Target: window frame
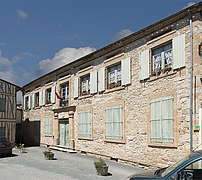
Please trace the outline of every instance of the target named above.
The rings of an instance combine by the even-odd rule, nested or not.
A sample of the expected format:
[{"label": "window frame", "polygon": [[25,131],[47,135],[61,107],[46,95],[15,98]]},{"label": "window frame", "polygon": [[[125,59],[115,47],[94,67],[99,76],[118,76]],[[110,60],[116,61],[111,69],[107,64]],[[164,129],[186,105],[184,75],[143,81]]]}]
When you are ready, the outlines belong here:
[{"label": "window frame", "polygon": [[25,96],[25,110],[29,110],[30,109],[29,105],[30,101],[29,103],[30,100],[29,95],[27,96]]},{"label": "window frame", "polygon": [[48,105],[46,104],[51,104],[51,99],[52,91],[52,87],[50,87],[46,89],[45,92],[45,104]]},{"label": "window frame", "polygon": [[[108,104],[104,107],[104,113],[103,111],[104,115],[103,115],[104,117],[104,141],[106,142],[119,143],[124,144],[125,142],[125,102],[121,101],[117,101],[119,102],[112,102]],[[122,124],[121,122],[122,126],[122,138],[118,139],[119,138],[108,138],[107,135],[107,126],[106,124],[107,120],[106,122],[107,117],[106,114],[106,110],[111,108],[118,107],[118,105],[121,109],[121,116],[122,122],[121,120]]]},{"label": "window frame", "polygon": [[[89,106],[85,107],[82,107],[78,108],[78,114],[77,112],[78,122],[77,120],[78,126],[78,132],[77,136],[78,134],[78,139],[92,140],[93,138],[93,127],[92,129],[93,125],[93,108]],[[79,115],[81,112],[83,116],[83,113],[87,113],[85,112],[90,112],[89,117],[89,122],[87,123],[82,123],[82,125],[85,124],[90,124],[87,126],[89,129],[89,133],[86,137],[82,132],[80,135],[79,130],[79,123],[80,125],[79,120]]]},{"label": "window frame", "polygon": [[[60,91],[59,106],[60,107],[67,107],[69,104],[69,96],[70,92],[69,81],[62,83],[59,85],[60,89],[59,87]],[[62,89],[64,89],[65,90],[64,95],[64,98],[62,94],[63,94]],[[65,102],[64,106],[62,105],[64,101],[64,104]],[[67,89],[67,92],[66,90]]]},{"label": "window frame", "polygon": [[[177,111],[177,107],[176,109],[177,101],[176,103],[177,96],[176,92],[173,91],[175,90],[169,90],[162,93],[160,91],[159,94],[155,93],[156,94],[151,94],[149,99],[148,100],[148,109],[149,109],[147,117],[148,117],[147,125],[148,129],[148,146],[153,147],[164,147],[177,148],[178,146],[178,131],[177,124],[178,126]],[[151,104],[152,100],[164,98],[166,97],[172,97],[173,101],[172,103],[173,115],[173,142],[157,142],[151,141]]]},{"label": "window frame", "polygon": [[[80,91],[79,92],[80,96],[85,96],[90,95],[90,73],[88,73],[84,75],[79,77],[79,86],[80,88],[79,87]],[[83,84],[82,84],[84,81],[81,80],[86,79],[87,78],[87,80],[84,82],[86,82],[88,80],[88,84],[87,89],[88,87],[87,91],[83,92],[85,91],[82,92],[82,90]]]},{"label": "window frame", "polygon": [[[51,116],[47,116],[45,117],[44,126],[44,133],[46,137],[49,136],[49,137],[53,135],[53,117]],[[48,130],[47,128],[48,126]]]},{"label": "window frame", "polygon": [[39,92],[36,92],[34,95],[34,107],[39,107]]}]

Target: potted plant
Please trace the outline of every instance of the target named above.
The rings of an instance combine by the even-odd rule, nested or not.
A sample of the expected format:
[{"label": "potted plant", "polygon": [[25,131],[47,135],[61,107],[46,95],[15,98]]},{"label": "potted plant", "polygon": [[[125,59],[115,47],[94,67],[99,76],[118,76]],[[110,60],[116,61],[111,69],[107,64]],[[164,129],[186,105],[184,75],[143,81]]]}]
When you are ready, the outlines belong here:
[{"label": "potted plant", "polygon": [[48,150],[43,152],[44,155],[46,160],[53,160],[54,158],[54,154],[49,148]]},{"label": "potted plant", "polygon": [[94,165],[97,171],[97,174],[100,175],[104,176],[108,175],[108,166],[103,159],[100,158],[99,161],[94,162]]}]

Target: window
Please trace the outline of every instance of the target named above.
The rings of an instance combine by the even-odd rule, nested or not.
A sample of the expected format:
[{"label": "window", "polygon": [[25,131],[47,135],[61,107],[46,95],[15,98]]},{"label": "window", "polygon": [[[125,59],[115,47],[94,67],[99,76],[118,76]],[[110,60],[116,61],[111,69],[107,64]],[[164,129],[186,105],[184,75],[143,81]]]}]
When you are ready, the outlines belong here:
[{"label": "window", "polygon": [[122,111],[122,107],[120,106],[112,106],[114,107],[106,108],[105,113],[106,123],[105,121],[106,127],[106,139],[118,140],[122,140],[123,138],[123,124]]},{"label": "window", "polygon": [[120,63],[107,68],[107,89],[110,89],[121,86],[121,78],[122,80],[121,73],[121,64]]},{"label": "window", "polygon": [[0,98],[0,112],[5,112],[6,110],[6,98]]},{"label": "window", "polygon": [[39,106],[39,92],[38,92],[36,93],[35,94],[34,102],[36,108],[37,107]]},{"label": "window", "polygon": [[49,89],[46,89],[46,96],[45,94],[46,98],[45,96],[46,102],[46,104],[50,104],[51,102],[51,88],[47,88]]},{"label": "window", "polygon": [[45,117],[45,135],[50,136],[52,135],[52,117]]},{"label": "window", "polygon": [[66,84],[62,84],[60,87],[60,98],[59,96],[60,102],[60,107],[64,107],[68,106],[69,91],[69,87],[68,83],[64,83]]},{"label": "window", "polygon": [[90,74],[88,74],[86,75],[81,77],[80,80],[80,92],[81,96],[90,94]]},{"label": "window", "polygon": [[173,108],[173,97],[169,96],[170,97],[165,97],[157,99],[152,100],[151,103],[151,120],[150,118],[151,135],[150,139],[152,142],[165,143],[173,143],[174,141],[174,131],[173,133],[174,127]]},{"label": "window", "polygon": [[90,138],[91,136],[91,111],[89,110],[85,111],[80,111],[78,114],[78,136],[81,137],[86,138]]},{"label": "window", "polygon": [[28,110],[30,107],[29,102],[30,104],[29,100],[29,96],[26,96],[25,99],[25,110]]},{"label": "window", "polygon": [[159,47],[155,49],[152,50],[152,70],[153,74],[157,75],[158,74],[163,70],[170,70],[172,66],[172,44],[171,42],[167,44]]}]

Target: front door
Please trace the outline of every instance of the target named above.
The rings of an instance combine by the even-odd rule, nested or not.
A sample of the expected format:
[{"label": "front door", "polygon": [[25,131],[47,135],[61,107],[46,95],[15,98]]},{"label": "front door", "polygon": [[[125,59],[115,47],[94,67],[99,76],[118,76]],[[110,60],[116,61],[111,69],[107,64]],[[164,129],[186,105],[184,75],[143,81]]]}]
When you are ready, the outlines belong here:
[{"label": "front door", "polygon": [[59,135],[60,139],[59,144],[62,146],[69,146],[69,120],[67,119],[60,119],[59,122]]}]

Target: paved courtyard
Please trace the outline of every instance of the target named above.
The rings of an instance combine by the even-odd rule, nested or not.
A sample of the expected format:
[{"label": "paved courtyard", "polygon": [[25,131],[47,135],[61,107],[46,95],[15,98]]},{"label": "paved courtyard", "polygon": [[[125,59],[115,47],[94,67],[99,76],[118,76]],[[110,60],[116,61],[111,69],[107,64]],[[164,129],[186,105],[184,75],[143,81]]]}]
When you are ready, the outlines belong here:
[{"label": "paved courtyard", "polygon": [[20,155],[19,150],[15,149],[13,151],[14,156],[10,157],[0,158],[0,175],[2,180],[58,180],[100,180],[104,179],[107,180],[123,180],[129,175],[142,170],[142,169],[127,165],[111,161],[106,161],[109,165],[109,176],[100,176],[96,174],[93,163],[96,159],[95,157],[79,154],[81,153],[69,153],[57,151],[53,151],[55,154],[55,160],[45,160],[43,154],[45,148],[37,147],[33,147],[29,148],[26,148],[26,152],[21,154]]}]

